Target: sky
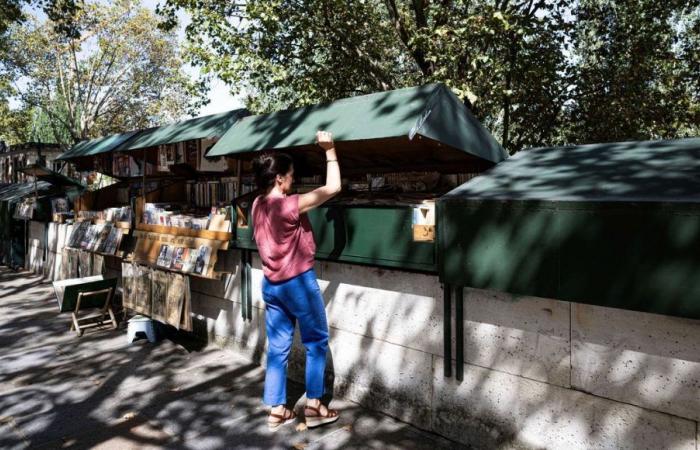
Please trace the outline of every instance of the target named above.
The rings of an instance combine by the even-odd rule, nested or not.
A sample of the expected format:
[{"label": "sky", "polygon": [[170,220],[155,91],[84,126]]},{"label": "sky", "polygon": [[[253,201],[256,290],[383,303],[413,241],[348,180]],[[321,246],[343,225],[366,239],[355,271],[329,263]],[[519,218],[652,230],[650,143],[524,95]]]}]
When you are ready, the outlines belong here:
[{"label": "sky", "polygon": [[[210,86],[209,97],[209,103],[200,110],[199,116],[204,116],[243,107],[243,101],[241,97],[236,97],[232,96],[227,86],[220,79],[214,79]],[[180,26],[177,34],[180,42],[184,42],[184,28],[188,21],[187,15],[181,11],[178,15]],[[142,5],[154,11],[160,0],[142,0]],[[195,78],[198,74],[198,68],[189,66],[183,68]]]},{"label": "sky", "polygon": [[[210,83],[210,90],[208,94],[209,103],[201,108],[197,117],[209,115],[244,107],[242,96],[232,96],[227,85],[217,78]],[[183,11],[178,14],[180,21],[180,26],[177,33],[180,42],[185,41],[184,32],[184,28],[189,19]],[[141,5],[154,11],[160,0],[142,0]],[[199,72],[198,68],[187,65],[182,68],[194,78],[198,76]],[[45,16],[40,8],[32,8],[29,10],[41,20],[45,20]],[[10,99],[10,107],[15,108],[19,106],[18,99]]]}]

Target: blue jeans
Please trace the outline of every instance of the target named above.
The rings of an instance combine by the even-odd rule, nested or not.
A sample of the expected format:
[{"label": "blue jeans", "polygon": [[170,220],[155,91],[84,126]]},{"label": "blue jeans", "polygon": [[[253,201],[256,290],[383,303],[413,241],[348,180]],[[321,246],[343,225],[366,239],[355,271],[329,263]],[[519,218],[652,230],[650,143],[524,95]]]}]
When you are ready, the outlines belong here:
[{"label": "blue jeans", "polygon": [[323,299],[314,269],[311,269],[291,279],[278,283],[271,282],[264,276],[262,291],[266,307],[266,327],[268,343],[267,365],[263,400],[266,405],[274,406],[286,404],[287,400],[286,390],[288,357],[291,349],[296,321],[298,320],[302,342],[306,349],[306,370],[305,377],[307,398],[320,399],[324,393],[324,374],[329,334]]}]

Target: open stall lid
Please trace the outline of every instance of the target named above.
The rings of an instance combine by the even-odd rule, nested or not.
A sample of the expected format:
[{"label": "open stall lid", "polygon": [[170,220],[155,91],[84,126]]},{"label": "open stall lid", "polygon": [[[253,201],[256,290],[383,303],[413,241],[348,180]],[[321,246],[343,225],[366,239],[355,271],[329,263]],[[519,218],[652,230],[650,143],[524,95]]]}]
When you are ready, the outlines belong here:
[{"label": "open stall lid", "polygon": [[306,165],[322,170],[324,156],[315,145],[316,130],[327,130],[333,133],[345,173],[352,172],[359,173],[410,170],[437,170],[445,172],[471,171],[488,167],[507,158],[507,153],[454,93],[445,84],[431,84],[422,86],[353,97],[329,103],[243,118],[233,125],[208,153],[207,157],[233,156],[250,159],[255,151],[291,149],[294,158],[302,158]]},{"label": "open stall lid", "polygon": [[125,142],[137,134],[140,131],[132,131],[124,133],[110,135],[90,140],[79,142],[70,149],[55,159],[60,160],[69,160],[84,157],[89,157],[112,151],[116,149]]},{"label": "open stall lid", "polygon": [[76,187],[81,189],[85,189],[84,185],[78,181],[38,164],[31,164],[23,168],[19,169],[19,171],[31,176],[35,176],[38,180],[45,181],[55,186],[68,187]]},{"label": "open stall lid", "polygon": [[141,131],[113,150],[118,151],[126,151],[154,147],[160,145],[169,144],[191,140],[221,137],[236,121],[247,114],[247,109],[237,109],[208,116],[199,117]]},{"label": "open stall lid", "polygon": [[52,186],[50,183],[43,181],[37,181],[36,186],[34,182],[16,183],[10,184],[0,188],[0,202],[10,202],[10,203],[18,201],[24,198],[34,196],[35,193],[39,193],[41,197],[51,190]]}]

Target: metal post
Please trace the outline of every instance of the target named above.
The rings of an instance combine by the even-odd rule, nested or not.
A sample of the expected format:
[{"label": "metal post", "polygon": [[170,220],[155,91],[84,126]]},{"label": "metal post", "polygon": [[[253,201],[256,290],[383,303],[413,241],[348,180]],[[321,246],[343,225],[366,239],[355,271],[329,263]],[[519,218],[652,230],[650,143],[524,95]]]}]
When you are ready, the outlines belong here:
[{"label": "metal post", "polygon": [[444,307],[443,328],[444,350],[444,376],[448,378],[452,376],[452,353],[451,338],[452,340],[451,317],[451,286],[448,284],[444,284]]},{"label": "metal post", "polygon": [[246,254],[246,250],[241,248],[241,261],[239,271],[240,271],[241,299],[241,317],[245,320],[247,316],[247,300],[246,302],[247,294],[247,287]]},{"label": "metal post", "polygon": [[246,279],[247,286],[246,293],[247,295],[246,300],[247,304],[246,308],[247,314],[247,319],[252,321],[252,250],[247,250],[246,271],[247,272]]},{"label": "metal post", "polygon": [[459,382],[463,380],[464,364],[464,332],[463,309],[463,286],[455,286],[455,317],[456,339],[456,378]]}]

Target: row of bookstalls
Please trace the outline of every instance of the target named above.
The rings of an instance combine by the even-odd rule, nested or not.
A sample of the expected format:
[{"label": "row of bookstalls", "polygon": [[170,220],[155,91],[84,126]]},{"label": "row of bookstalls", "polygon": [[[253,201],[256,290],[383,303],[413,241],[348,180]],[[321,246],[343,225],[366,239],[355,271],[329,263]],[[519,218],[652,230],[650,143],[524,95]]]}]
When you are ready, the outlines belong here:
[{"label": "row of bookstalls", "polygon": [[[697,139],[654,144],[642,143],[527,151],[512,159],[447,86],[432,84],[262,115],[250,115],[243,109],[146,130],[134,131],[81,143],[60,157],[83,170],[94,170],[119,180],[115,185],[76,198],[74,223],[53,224],[63,245],[56,245],[61,277],[77,277],[108,269],[120,276],[123,302],[128,309],[187,330],[192,330],[188,288],[191,279],[216,279],[235,270],[225,252],[240,252],[242,315],[249,318],[251,299],[251,261],[255,248],[249,211],[255,194],[250,160],[261,151],[285,151],[294,157],[298,192],[313,190],[325,181],[324,155],[314,143],[317,129],[333,131],[342,168],[343,193],[309,214],[317,242],[317,259],[438,275],[445,288],[445,354],[452,354],[452,323],[462,343],[462,312],[458,306],[454,322],[450,316],[452,297],[460,301],[464,285],[686,317],[700,317],[696,300],[698,282],[689,275],[698,269],[698,259],[687,252],[686,243],[671,241],[685,235],[692,246],[700,242],[697,223],[697,179],[700,144]],[[641,241],[654,242],[654,251],[630,256]],[[663,224],[672,217],[675,225],[656,235],[651,223]],[[646,273],[633,270],[631,259],[648,265]],[[606,261],[591,272],[586,266],[597,258]],[[462,367],[462,349],[456,348],[457,368]],[[662,287],[670,283],[680,287],[670,291]],[[650,191],[638,192],[642,185],[653,186]]]},{"label": "row of bookstalls", "polygon": [[260,150],[286,150],[294,157],[299,192],[310,191],[324,182],[325,168],[322,154],[314,144],[316,130],[327,129],[333,132],[343,168],[343,194],[311,214],[320,259],[437,273],[435,226],[435,198],[506,158],[506,153],[446,85],[435,84],[342,100],[328,104],[254,117],[242,109],[146,130],[133,131],[80,143],[58,159],[72,162],[79,170],[90,170],[119,180],[115,185],[82,194],[75,202],[74,221],[52,224],[56,251],[53,272],[61,278],[91,276],[109,269],[121,277],[121,297],[126,308],[179,327],[190,330],[187,295],[190,277],[217,279],[232,268],[217,262],[225,252],[235,248],[241,252],[242,302],[250,311],[251,295],[252,228],[249,212],[255,193],[250,159]]},{"label": "row of bookstalls", "polygon": [[[85,187],[78,182],[37,164],[32,164],[20,170],[30,181],[0,185],[0,263],[15,268],[41,269],[41,267],[32,267],[31,262],[43,261],[45,248],[45,225],[52,221],[56,212],[69,213],[73,199],[78,197]],[[42,224],[37,233],[31,233],[30,229],[35,224]]]}]

